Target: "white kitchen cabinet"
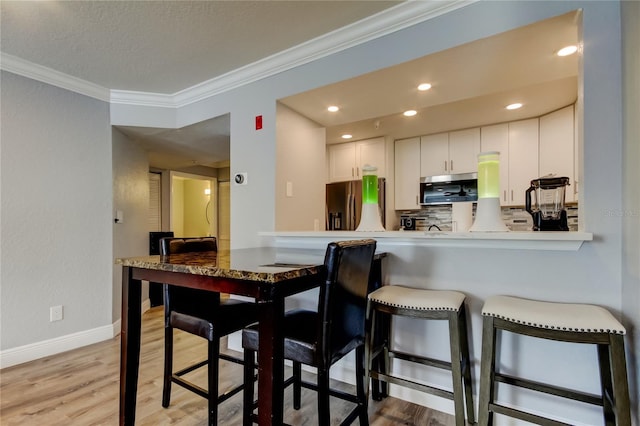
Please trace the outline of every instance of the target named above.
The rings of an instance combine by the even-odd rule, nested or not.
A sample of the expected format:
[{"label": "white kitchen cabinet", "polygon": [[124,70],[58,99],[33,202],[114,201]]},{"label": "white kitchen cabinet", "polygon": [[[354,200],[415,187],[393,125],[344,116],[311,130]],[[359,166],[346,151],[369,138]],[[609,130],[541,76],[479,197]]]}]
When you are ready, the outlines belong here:
[{"label": "white kitchen cabinet", "polygon": [[420,180],[421,137],[408,138],[410,139],[396,140],[394,145],[395,165],[394,191],[395,197],[394,205],[396,210],[414,210],[420,208],[418,200]]},{"label": "white kitchen cabinet", "polygon": [[362,178],[362,167],[367,164],[377,167],[378,177],[386,177],[386,161],[385,142],[384,138],[376,138],[368,140],[330,145],[328,147],[328,156],[329,182],[348,181]]},{"label": "white kitchen cabinet", "polygon": [[477,128],[425,136],[421,138],[421,176],[428,176],[476,172],[477,170],[477,156],[480,151],[480,129]]},{"label": "white kitchen cabinet", "polygon": [[553,174],[557,177],[568,177],[571,185],[566,189],[566,201],[575,201],[574,192],[575,184],[574,161],[574,106],[570,106],[540,117],[539,152],[539,174],[541,177],[549,174]]},{"label": "white kitchen cabinet", "polygon": [[477,172],[478,155],[480,152],[480,127],[475,128],[449,132],[449,173],[453,174],[464,173]]},{"label": "white kitchen cabinet", "polygon": [[505,123],[489,126],[481,127],[481,152],[496,151],[500,153],[500,171],[501,201],[501,205],[506,205],[508,199],[507,194],[511,194],[509,186],[510,181],[509,176],[509,125]]},{"label": "white kitchen cabinet", "polygon": [[421,177],[442,175],[447,174],[449,153],[449,132],[420,137],[420,142],[419,153],[420,162],[418,166]]},{"label": "white kitchen cabinet", "polygon": [[530,181],[539,177],[539,168],[538,164],[539,158],[538,150],[539,130],[539,120],[535,118],[509,123],[509,153],[508,164],[509,186],[508,192],[502,196],[507,199],[503,205],[513,205],[524,206],[525,202],[525,192],[530,186]]}]

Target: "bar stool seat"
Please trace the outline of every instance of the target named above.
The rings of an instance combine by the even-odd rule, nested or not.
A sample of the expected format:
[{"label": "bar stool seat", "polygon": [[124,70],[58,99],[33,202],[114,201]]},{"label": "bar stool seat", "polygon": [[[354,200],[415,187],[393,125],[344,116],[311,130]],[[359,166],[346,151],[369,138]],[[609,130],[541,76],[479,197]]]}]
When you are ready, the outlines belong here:
[{"label": "bar stool seat", "polygon": [[[453,400],[455,412],[456,425],[465,425],[465,399],[466,401],[467,418],[470,423],[475,423],[473,403],[468,340],[466,320],[465,296],[462,292],[419,289],[396,285],[388,285],[373,292],[368,296],[367,317],[367,331],[365,351],[367,364],[365,382],[367,384],[369,375],[374,379],[406,387]],[[377,313],[428,320],[447,320],[449,324],[451,362],[431,358],[415,354],[409,354],[394,350],[391,346],[390,326],[381,337],[376,336]],[[390,373],[389,356],[406,361],[452,371],[453,392],[410,380]],[[373,360],[382,355],[384,356],[381,369],[373,369]],[[373,335],[382,340],[375,346]]]},{"label": "bar stool seat", "polygon": [[[547,302],[500,295],[487,298],[482,309],[483,327],[479,419],[479,425],[493,424],[493,414],[496,413],[539,424],[551,425],[564,423],[501,405],[495,401],[495,383],[500,382],[562,397],[601,406],[603,407],[605,424],[630,425],[630,408],[624,346],[625,329],[608,310],[596,305]],[[498,330],[504,330],[523,335],[574,343],[588,343],[597,344],[602,395],[598,396],[506,375],[499,372],[496,366],[496,338]]]}]

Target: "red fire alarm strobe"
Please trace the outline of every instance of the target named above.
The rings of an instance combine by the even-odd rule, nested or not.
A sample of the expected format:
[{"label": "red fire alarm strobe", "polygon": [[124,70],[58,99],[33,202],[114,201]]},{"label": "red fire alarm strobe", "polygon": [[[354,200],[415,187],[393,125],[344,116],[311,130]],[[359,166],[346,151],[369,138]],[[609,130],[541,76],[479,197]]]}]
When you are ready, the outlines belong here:
[{"label": "red fire alarm strobe", "polygon": [[255,129],[258,130],[262,129],[263,125],[262,122],[262,115],[259,115],[255,117]]}]

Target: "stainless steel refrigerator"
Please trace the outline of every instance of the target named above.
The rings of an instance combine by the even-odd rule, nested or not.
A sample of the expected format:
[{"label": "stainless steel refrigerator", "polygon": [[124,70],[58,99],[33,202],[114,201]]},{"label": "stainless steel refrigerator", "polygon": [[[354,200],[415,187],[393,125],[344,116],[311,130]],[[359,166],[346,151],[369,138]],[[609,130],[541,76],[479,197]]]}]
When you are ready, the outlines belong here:
[{"label": "stainless steel refrigerator", "polygon": [[[355,230],[359,224],[362,207],[362,180],[352,181],[332,183],[326,185],[326,217],[325,230]],[[381,222],[385,227],[385,178],[378,178],[378,201],[381,217]]]}]

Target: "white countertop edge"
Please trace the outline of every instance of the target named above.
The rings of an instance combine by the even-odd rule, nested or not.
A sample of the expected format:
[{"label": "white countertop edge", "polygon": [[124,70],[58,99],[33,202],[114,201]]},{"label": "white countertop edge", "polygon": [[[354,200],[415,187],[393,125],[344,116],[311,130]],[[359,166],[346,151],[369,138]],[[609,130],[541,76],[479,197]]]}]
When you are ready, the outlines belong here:
[{"label": "white countertop edge", "polygon": [[437,231],[433,232],[413,231],[360,232],[352,231],[295,231],[281,232],[259,232],[260,237],[272,238],[275,246],[282,247],[317,248],[332,241],[349,239],[374,238],[382,244],[392,246],[404,246],[408,245],[434,247],[479,248],[578,251],[585,241],[593,241],[593,234],[585,232],[543,232],[525,231],[497,232],[453,232]]}]

